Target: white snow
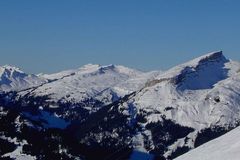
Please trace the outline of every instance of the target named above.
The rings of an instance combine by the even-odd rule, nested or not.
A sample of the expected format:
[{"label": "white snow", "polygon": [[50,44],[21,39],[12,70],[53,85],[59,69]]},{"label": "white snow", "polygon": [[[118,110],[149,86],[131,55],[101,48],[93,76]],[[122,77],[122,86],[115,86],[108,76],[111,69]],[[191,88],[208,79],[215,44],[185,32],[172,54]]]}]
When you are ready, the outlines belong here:
[{"label": "white snow", "polygon": [[144,137],[143,136],[139,131],[133,138],[132,142],[134,147],[136,151],[143,152],[147,153],[145,152],[147,152],[145,148],[144,147]]},{"label": "white snow", "polygon": [[17,145],[17,147],[13,152],[7,153],[1,156],[1,158],[9,157],[13,159],[20,160],[36,160],[36,157],[31,155],[25,154],[23,152],[23,146],[27,144],[28,144],[26,140],[19,141],[16,137],[14,138],[7,137],[3,136],[0,136],[0,138],[6,140],[11,143],[15,143],[13,144]]},{"label": "white snow", "polygon": [[206,143],[199,147],[175,159],[178,160],[239,160],[240,156],[240,139],[239,141],[240,133],[240,127],[239,127],[235,129],[218,138]]}]

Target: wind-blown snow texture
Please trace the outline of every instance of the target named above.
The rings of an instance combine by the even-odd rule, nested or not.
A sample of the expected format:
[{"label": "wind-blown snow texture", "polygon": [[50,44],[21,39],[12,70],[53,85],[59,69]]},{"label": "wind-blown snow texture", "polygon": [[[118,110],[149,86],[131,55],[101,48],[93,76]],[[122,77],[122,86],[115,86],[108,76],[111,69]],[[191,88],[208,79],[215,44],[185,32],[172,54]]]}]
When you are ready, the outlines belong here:
[{"label": "wind-blown snow texture", "polygon": [[240,156],[240,151],[239,153],[240,147],[240,139],[239,141],[240,133],[240,127],[239,127],[235,129],[226,134],[203,145],[183,155],[178,158],[175,159],[178,160],[239,160]]},{"label": "wind-blown snow texture", "polygon": [[[28,125],[34,128],[47,129],[51,128],[69,130],[74,133],[79,141],[84,144],[103,147],[113,147],[134,150],[132,157],[139,154],[134,153],[149,153],[162,159],[172,159],[204,143],[217,137],[238,126],[240,121],[240,63],[225,58],[221,51],[210,53],[165,71],[142,72],[122,66],[111,65],[105,66],[88,64],[78,69],[65,71],[58,73],[47,75],[43,74],[39,75],[29,75],[14,67],[6,66],[0,68],[0,91],[7,92],[3,99],[3,106],[19,105],[21,116],[29,121]],[[121,149],[116,153],[120,154]],[[8,91],[12,91],[13,93],[7,93]],[[51,123],[51,119],[55,120]]]}]

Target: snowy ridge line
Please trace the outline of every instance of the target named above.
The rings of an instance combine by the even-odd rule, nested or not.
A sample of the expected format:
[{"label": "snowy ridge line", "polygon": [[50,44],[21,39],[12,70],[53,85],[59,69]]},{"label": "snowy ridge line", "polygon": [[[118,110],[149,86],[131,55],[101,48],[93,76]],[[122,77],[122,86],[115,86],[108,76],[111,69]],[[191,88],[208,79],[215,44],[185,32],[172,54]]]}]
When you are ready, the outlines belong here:
[{"label": "snowy ridge line", "polygon": [[69,77],[75,75],[75,73],[71,73],[70,75],[66,75],[58,79],[49,80],[48,78],[47,82],[44,83],[34,87],[32,87],[18,91],[18,93],[20,93],[25,91],[32,90],[29,92],[25,95],[26,97],[32,93],[33,92],[40,87],[44,86],[44,85],[52,83],[56,81],[61,80],[67,77]]}]

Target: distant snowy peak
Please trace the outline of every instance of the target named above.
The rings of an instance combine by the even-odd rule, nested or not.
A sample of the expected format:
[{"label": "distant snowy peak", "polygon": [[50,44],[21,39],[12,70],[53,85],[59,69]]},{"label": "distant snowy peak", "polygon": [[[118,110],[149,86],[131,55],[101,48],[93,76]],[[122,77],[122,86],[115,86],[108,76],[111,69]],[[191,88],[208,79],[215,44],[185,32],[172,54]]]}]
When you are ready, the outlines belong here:
[{"label": "distant snowy peak", "polygon": [[126,67],[119,65],[112,65],[114,64],[106,65],[102,65],[104,66],[97,64],[88,64],[76,69],[69,70],[58,72],[59,73],[49,74],[42,74],[41,76],[47,79],[53,80],[54,79],[61,79],[65,77],[76,75],[81,75],[85,74],[85,76],[88,75],[92,75],[102,74],[108,72],[113,72],[127,75],[131,76],[135,76],[138,74],[143,73],[137,70]]},{"label": "distant snowy peak", "polygon": [[140,71],[126,67],[119,65],[113,65],[113,64],[101,66],[102,65],[97,65],[89,64],[87,65],[86,65],[78,69],[80,70],[77,70],[81,73],[86,73],[84,74],[88,73],[92,75],[102,74],[107,73],[114,73],[123,74],[129,76],[135,76],[141,73]]},{"label": "distant snowy peak", "polygon": [[26,74],[18,68],[13,66],[8,65],[5,65],[1,67],[0,65],[0,76],[3,77],[3,76],[7,77],[11,78],[9,77],[15,78],[21,76],[19,77],[24,77],[28,75]]},{"label": "distant snowy peak", "polygon": [[39,85],[45,82],[47,81],[43,78],[39,78],[38,76],[31,74],[27,74],[23,72],[23,71],[16,67],[8,65],[7,65],[0,67],[0,91],[18,91],[20,90],[29,88],[34,86]]}]

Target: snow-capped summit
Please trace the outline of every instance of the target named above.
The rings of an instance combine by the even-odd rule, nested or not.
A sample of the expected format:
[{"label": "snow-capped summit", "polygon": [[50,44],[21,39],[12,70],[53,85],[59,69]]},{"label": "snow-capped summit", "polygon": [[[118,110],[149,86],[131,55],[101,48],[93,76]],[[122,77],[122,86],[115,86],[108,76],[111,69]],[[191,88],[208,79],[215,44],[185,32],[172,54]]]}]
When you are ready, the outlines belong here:
[{"label": "snow-capped summit", "polygon": [[0,65],[0,75],[10,77],[23,77],[27,75],[28,74],[26,74],[18,68],[13,66],[8,65],[5,65],[1,67]]},{"label": "snow-capped summit", "polygon": [[88,65],[84,65],[84,66],[79,68],[80,71],[83,72],[88,73],[86,72],[94,74],[101,73],[99,74],[104,73],[109,71],[112,72],[117,72],[123,74],[129,75],[129,76],[133,75],[137,76],[135,75],[140,74],[143,72],[133,69],[129,68],[124,66],[111,64],[109,65],[90,64],[86,64]]},{"label": "snow-capped summit", "polygon": [[216,82],[222,79],[225,79],[228,75],[228,70],[225,65],[229,60],[225,58],[221,51],[217,52],[213,52],[197,58],[172,68],[164,73],[158,77],[156,78],[161,79],[171,79],[175,84],[179,83],[183,84],[183,82],[189,86],[184,86],[190,89],[203,89],[211,87]]},{"label": "snow-capped summit", "polygon": [[191,66],[193,67],[203,63],[218,61],[227,61],[226,57],[224,56],[222,51],[214,51],[216,52],[211,52],[196,58],[190,61],[183,64],[181,64],[187,66]]},{"label": "snow-capped summit", "polygon": [[97,68],[101,66],[100,64],[92,64],[90,63],[85,65],[79,68],[83,69],[88,70],[92,68]]},{"label": "snow-capped summit", "polygon": [[70,76],[78,73],[85,74],[100,74],[109,71],[116,72],[128,75],[132,75],[141,74],[142,72],[137,70],[126,67],[119,65],[112,65],[114,64],[106,65],[92,64],[88,64],[76,69],[67,70],[52,74],[42,74],[41,76],[47,79],[53,80],[54,79],[60,79],[63,77]]},{"label": "snow-capped summit", "polygon": [[7,65],[3,65],[5,66],[0,67],[0,90],[3,91],[17,91],[35,86],[45,82],[45,80],[44,79],[32,74],[27,74],[22,71],[18,68],[13,66]]}]

